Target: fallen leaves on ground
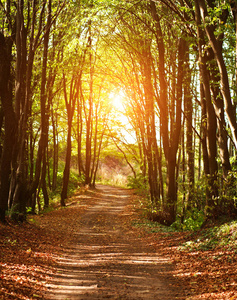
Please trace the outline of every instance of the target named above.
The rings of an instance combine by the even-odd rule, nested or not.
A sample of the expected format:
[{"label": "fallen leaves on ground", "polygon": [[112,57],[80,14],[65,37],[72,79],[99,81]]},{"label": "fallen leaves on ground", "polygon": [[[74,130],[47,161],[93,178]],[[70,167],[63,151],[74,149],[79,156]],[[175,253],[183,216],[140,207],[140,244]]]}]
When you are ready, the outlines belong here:
[{"label": "fallen leaves on ground", "polygon": [[[54,271],[56,266],[55,257],[63,254],[63,250],[73,240],[74,234],[74,226],[70,226],[72,218],[74,222],[79,222],[79,218],[81,214],[85,209],[87,205],[78,206],[76,209],[70,205],[66,208],[61,208],[41,215],[28,217],[28,222],[21,224],[14,223],[9,220],[7,225],[0,224],[0,299],[8,300],[9,299],[22,299],[26,300],[33,299],[44,299],[44,294],[47,282]],[[69,214],[70,220],[68,218]]]},{"label": "fallen leaves on ground", "polygon": [[[56,265],[55,261],[55,257],[63,254],[63,250],[71,243],[75,240],[76,233],[74,228],[80,225],[80,217],[88,205],[92,204],[92,200],[88,201],[85,196],[78,196],[71,200],[79,201],[79,205],[75,204],[66,208],[56,210],[39,216],[35,216],[30,223],[18,224],[10,223],[7,225],[0,225],[0,299],[43,299],[46,288],[46,284],[54,270]],[[198,237],[205,231],[191,234],[188,232],[155,232],[147,231],[142,227],[133,227],[134,233],[140,237],[141,243],[146,243],[151,246],[164,257],[171,258],[175,266],[173,276],[179,279],[180,286],[186,291],[187,299],[237,299],[237,271],[236,256],[237,252],[236,248],[225,245],[218,245],[210,249],[200,249],[188,246],[198,244]],[[127,209],[121,217],[121,221],[124,227],[130,227],[134,221],[140,218],[140,212],[133,207],[136,202],[136,195],[134,197]],[[76,226],[72,226],[72,220],[75,225]]]},{"label": "fallen leaves on ground", "polygon": [[[57,249],[59,241],[57,239],[38,227],[28,223],[20,224],[9,223],[8,225],[0,225],[0,299],[42,299],[45,287],[45,283],[53,270],[54,263],[54,259],[53,255]],[[52,241],[54,242],[54,246],[52,246]]]},{"label": "fallen leaves on ground", "polygon": [[[154,227],[150,230],[142,226],[136,230],[139,230],[142,240],[155,247],[156,251],[166,257],[171,258],[175,266],[174,276],[178,278],[180,284],[187,292],[187,299],[220,299],[237,300],[237,231],[233,233],[229,233],[229,238],[228,242],[222,243],[223,236],[216,236],[212,240],[207,238],[211,228],[205,228],[196,232],[154,232]],[[144,218],[141,211],[137,210],[131,218],[133,223],[140,219]],[[202,244],[200,239],[205,240]],[[158,231],[160,226],[157,223]]]}]

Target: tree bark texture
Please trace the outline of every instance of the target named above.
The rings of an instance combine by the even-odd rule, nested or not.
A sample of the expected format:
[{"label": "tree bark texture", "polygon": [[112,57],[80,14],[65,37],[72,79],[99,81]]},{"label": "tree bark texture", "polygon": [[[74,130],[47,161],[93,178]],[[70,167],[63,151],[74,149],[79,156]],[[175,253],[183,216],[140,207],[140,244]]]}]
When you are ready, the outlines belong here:
[{"label": "tree bark texture", "polygon": [[[163,35],[160,23],[160,18],[157,12],[155,2],[150,1],[151,14],[155,22],[156,38],[159,56],[158,65],[159,75],[160,91],[159,98],[157,99],[160,111],[161,133],[164,153],[165,155],[167,167],[167,194],[165,216],[165,221],[167,225],[171,224],[175,221],[176,215],[177,193],[177,184],[176,180],[177,162],[176,158],[178,147],[180,141],[181,125],[181,112],[183,92],[184,61],[185,42],[182,38],[179,40],[177,61],[178,59],[177,74],[177,81],[173,86],[173,91],[172,95],[168,95],[168,89],[165,68],[165,46],[163,38]],[[171,128],[169,131],[169,123]],[[172,78],[175,78],[174,73]],[[168,105],[173,102],[173,105]],[[175,69],[172,71],[175,72]]]},{"label": "tree bark texture", "polygon": [[[205,29],[205,31],[216,58],[218,65],[220,74],[221,82],[221,91],[223,98],[225,106],[225,111],[228,118],[229,123],[233,137],[236,149],[237,149],[237,126],[235,109],[234,108],[231,97],[229,81],[228,74],[222,51],[222,45],[223,41],[221,38],[217,39],[214,32],[215,27],[213,25],[207,24],[205,20],[208,16],[207,6],[205,0],[201,0],[196,2],[195,6],[196,5],[200,11],[200,12]],[[221,21],[224,22],[224,20]]]},{"label": "tree bark texture", "polygon": [[5,134],[3,148],[1,157],[0,174],[0,221],[4,222],[5,218],[5,213],[8,208],[8,204],[10,183],[10,179],[12,158],[13,151],[15,143],[16,131],[17,126],[15,113],[13,108],[12,89],[12,81],[10,69],[11,63],[11,44],[7,47],[6,39],[0,32],[0,96],[2,108],[4,115],[4,124]]}]

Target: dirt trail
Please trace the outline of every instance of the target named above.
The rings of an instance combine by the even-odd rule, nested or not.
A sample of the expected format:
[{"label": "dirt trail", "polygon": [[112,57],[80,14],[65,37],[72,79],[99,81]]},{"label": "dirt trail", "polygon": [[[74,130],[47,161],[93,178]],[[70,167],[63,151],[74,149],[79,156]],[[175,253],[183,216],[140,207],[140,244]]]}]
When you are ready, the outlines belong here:
[{"label": "dirt trail", "polygon": [[[58,261],[57,273],[53,276],[53,280],[48,287],[50,292],[46,295],[46,299],[85,299],[120,299],[124,300],[129,299],[159,299],[164,300],[181,299],[185,299],[171,273],[173,266],[168,260],[163,258],[150,247],[145,244],[141,244],[140,240],[131,229],[124,225],[123,220],[124,215],[131,196],[131,192],[127,190],[105,186],[97,186],[97,190],[87,193],[87,201],[91,200],[93,204],[82,214],[79,224],[77,222],[75,241]],[[73,220],[71,220],[73,227],[74,225]]]}]

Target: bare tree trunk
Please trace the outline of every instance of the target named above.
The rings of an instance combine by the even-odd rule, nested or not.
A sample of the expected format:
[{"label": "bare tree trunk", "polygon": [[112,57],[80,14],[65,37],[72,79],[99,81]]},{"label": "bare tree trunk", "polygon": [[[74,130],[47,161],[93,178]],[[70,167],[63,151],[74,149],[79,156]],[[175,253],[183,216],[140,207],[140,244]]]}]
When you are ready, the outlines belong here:
[{"label": "bare tree trunk", "polygon": [[[82,176],[82,174],[85,174],[85,170],[83,166],[82,155],[81,156],[82,146],[82,138],[83,126],[82,111],[82,107],[81,103],[80,98],[78,98],[77,103],[77,135],[78,153],[77,159],[78,163],[78,168],[79,176]],[[80,83],[81,85],[81,82]],[[80,89],[81,91],[81,88]]]},{"label": "bare tree trunk", "polygon": [[67,146],[65,163],[65,167],[63,175],[63,184],[61,194],[61,206],[65,206],[66,205],[65,201],[67,197],[68,186],[70,173],[71,155],[71,141],[72,123],[75,107],[76,101],[78,97],[79,82],[72,75],[72,77],[70,85],[69,100],[68,98],[67,91],[67,87],[65,75],[63,73],[63,81],[64,95],[68,118],[68,125]]},{"label": "bare tree trunk", "polygon": [[160,209],[160,200],[159,185],[158,170],[156,154],[157,154],[156,150],[157,144],[156,138],[155,119],[155,111],[154,104],[155,100],[151,76],[152,64],[152,59],[150,51],[150,46],[149,41],[144,40],[144,42],[141,60],[141,68],[143,76],[143,80],[142,82],[144,89],[144,104],[145,114],[144,119],[146,132],[145,133],[147,142],[146,143],[146,151],[145,153],[147,158],[148,172],[148,177],[150,192],[151,202],[154,210]]},{"label": "bare tree trunk", "polygon": [[66,157],[65,162],[65,166],[63,176],[63,183],[61,195],[61,206],[66,206],[65,199],[66,201],[68,188],[70,172],[71,153],[71,128],[72,124],[70,119],[68,122],[68,127],[67,144]]},{"label": "bare tree trunk", "polygon": [[0,32],[0,97],[3,111],[4,115],[4,124],[5,134],[3,148],[1,157],[0,176],[0,221],[3,222],[5,221],[5,213],[8,208],[8,203],[10,183],[11,166],[13,150],[14,144],[15,146],[16,128],[17,128],[16,119],[13,107],[12,90],[11,91],[12,86],[10,69],[11,63],[11,53],[8,53],[9,50],[11,51],[11,44],[8,49],[5,38]]},{"label": "bare tree trunk", "polygon": [[91,66],[90,75],[90,88],[89,97],[88,101],[89,101],[88,105],[89,105],[87,118],[86,121],[86,153],[85,172],[85,184],[91,185],[91,175],[90,177],[91,171],[90,173],[91,167],[91,162],[92,156],[91,158],[92,152],[91,153],[92,147],[92,136],[93,124],[92,119],[93,121],[92,113],[93,115],[93,101],[92,97],[93,91],[93,73],[92,68]]},{"label": "bare tree trunk", "polygon": [[57,114],[53,112],[53,107],[51,110],[51,116],[53,132],[53,169],[52,186],[52,190],[54,190],[56,189],[57,181],[58,161],[58,150],[57,127]]},{"label": "bare tree trunk", "polygon": [[184,69],[185,67],[184,89],[184,106],[186,118],[186,141],[187,163],[187,177],[188,185],[186,199],[187,207],[188,209],[192,207],[193,203],[194,193],[194,152],[195,152],[193,144],[193,126],[192,122],[193,118],[193,109],[192,96],[190,91],[191,81],[191,71],[189,68],[189,51],[188,44],[186,44],[185,48],[185,64]]}]

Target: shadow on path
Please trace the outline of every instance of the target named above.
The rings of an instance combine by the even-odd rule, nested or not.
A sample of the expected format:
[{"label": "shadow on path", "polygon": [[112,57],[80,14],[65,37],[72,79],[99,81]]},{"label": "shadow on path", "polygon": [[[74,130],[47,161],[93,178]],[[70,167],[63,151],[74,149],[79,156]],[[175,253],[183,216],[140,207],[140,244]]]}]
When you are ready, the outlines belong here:
[{"label": "shadow on path", "polygon": [[171,263],[157,254],[151,247],[142,244],[132,231],[128,231],[124,225],[122,216],[125,212],[125,208],[131,196],[131,192],[127,190],[104,186],[99,186],[96,190],[87,193],[87,200],[89,196],[95,200],[94,205],[87,210],[82,216],[80,222],[80,226],[77,230],[75,239],[76,243],[66,250],[63,257],[58,258],[58,267],[57,272],[48,286],[49,291],[45,299],[124,299],[153,299],[167,300],[178,299],[185,299],[181,294],[176,281],[171,274],[173,267]]}]

